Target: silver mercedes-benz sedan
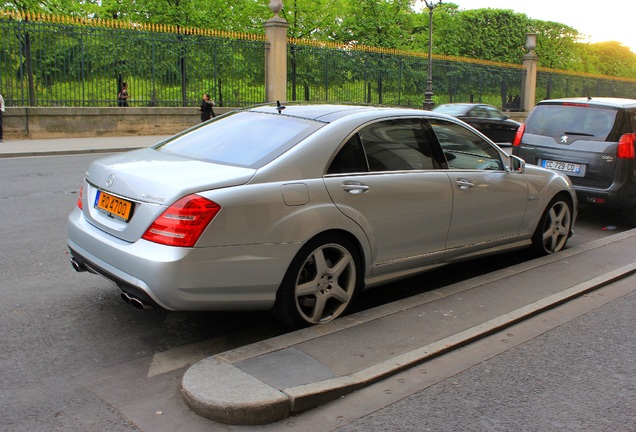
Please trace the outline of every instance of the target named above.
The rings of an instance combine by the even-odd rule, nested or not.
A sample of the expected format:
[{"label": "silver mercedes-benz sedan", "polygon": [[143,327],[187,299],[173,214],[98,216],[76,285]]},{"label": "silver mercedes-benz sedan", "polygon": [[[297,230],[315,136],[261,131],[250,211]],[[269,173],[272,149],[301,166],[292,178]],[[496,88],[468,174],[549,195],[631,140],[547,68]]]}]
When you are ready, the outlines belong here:
[{"label": "silver mercedes-benz sedan", "polygon": [[342,315],[360,290],[405,277],[457,260],[526,247],[545,255],[564,249],[576,218],[576,196],[567,177],[557,172],[526,164],[519,158],[508,155],[472,127],[449,116],[418,110],[339,105],[265,105],[228,113],[150,147],[93,161],[86,173],[78,201],[68,220],[68,244],[74,269],[103,275],[120,287],[124,299],[140,309],[150,305],[171,310],[272,310],[279,319],[293,328],[328,322]]}]

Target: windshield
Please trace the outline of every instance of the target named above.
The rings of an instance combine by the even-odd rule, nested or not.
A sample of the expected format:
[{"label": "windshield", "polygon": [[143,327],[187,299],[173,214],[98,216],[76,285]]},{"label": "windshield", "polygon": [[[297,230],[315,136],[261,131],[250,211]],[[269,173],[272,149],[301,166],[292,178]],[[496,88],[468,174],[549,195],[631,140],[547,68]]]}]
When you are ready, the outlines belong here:
[{"label": "windshield", "polygon": [[557,137],[563,135],[576,135],[586,137],[598,141],[605,141],[612,129],[615,122],[617,111],[613,109],[607,109],[588,106],[566,105],[537,105],[526,121],[526,133]]},{"label": "windshield", "polygon": [[155,146],[156,150],[214,163],[254,168],[258,168],[273,160],[324,125],[323,123],[282,115],[251,112],[238,112],[220,117],[213,121],[187,131],[166,142],[161,143]]}]

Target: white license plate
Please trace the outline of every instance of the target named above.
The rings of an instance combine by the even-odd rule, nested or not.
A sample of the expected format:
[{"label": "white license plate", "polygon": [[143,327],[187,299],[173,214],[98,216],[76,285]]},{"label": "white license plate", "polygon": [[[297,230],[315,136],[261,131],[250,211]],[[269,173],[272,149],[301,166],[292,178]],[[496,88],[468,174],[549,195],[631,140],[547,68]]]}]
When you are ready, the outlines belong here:
[{"label": "white license plate", "polygon": [[577,174],[581,172],[581,164],[566,162],[550,160],[541,160],[541,166],[550,169],[557,170],[569,173],[575,173]]}]

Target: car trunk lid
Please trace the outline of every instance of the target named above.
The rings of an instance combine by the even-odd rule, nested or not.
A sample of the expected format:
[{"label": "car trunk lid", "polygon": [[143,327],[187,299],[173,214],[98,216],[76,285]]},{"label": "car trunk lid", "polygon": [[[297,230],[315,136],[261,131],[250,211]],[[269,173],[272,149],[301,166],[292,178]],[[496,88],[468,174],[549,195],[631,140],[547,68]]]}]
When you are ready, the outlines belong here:
[{"label": "car trunk lid", "polygon": [[245,184],[253,177],[255,169],[223,165],[191,159],[176,155],[164,153],[149,148],[142,150],[117,155],[92,162],[86,174],[83,209],[84,215],[91,224],[126,242],[136,242],[144,233],[150,224],[170,205],[182,197],[193,193]]}]

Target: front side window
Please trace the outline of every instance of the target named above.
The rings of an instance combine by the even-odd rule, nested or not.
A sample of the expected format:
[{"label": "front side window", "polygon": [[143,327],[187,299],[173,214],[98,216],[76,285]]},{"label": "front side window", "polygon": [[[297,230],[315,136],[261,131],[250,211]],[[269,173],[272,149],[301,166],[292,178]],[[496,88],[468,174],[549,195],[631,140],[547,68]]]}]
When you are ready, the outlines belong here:
[{"label": "front side window", "polygon": [[504,168],[499,151],[493,146],[471,131],[461,125],[443,120],[431,119],[430,121],[432,128],[440,143],[449,168],[454,169],[487,170],[503,170]]}]

